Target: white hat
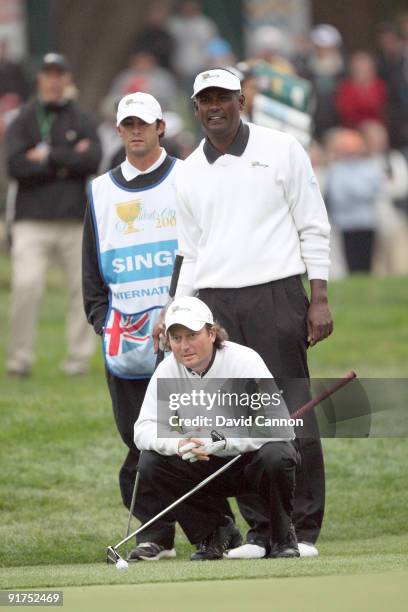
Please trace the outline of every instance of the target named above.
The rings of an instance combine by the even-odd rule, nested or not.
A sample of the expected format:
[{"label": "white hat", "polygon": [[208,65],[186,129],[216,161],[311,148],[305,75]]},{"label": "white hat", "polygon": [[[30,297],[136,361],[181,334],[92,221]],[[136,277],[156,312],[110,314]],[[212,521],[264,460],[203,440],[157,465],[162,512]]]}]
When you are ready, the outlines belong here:
[{"label": "white hat", "polygon": [[241,86],[240,79],[233,73],[226,69],[220,69],[212,69],[199,73],[196,77],[194,82],[192,99],[205,89],[213,87],[234,91],[241,91]]},{"label": "white hat", "polygon": [[138,117],[147,123],[152,124],[158,119],[162,119],[163,118],[161,106],[157,100],[151,95],[147,93],[138,92],[136,93],[132,93],[127,95],[120,100],[117,111],[117,127],[125,119],[128,117]]},{"label": "white hat", "polygon": [[318,47],[326,48],[331,47],[340,47],[342,43],[342,38],[340,32],[333,26],[329,24],[320,24],[313,28],[311,35],[311,39],[314,44]]},{"label": "white hat", "polygon": [[205,324],[214,324],[213,316],[206,304],[197,298],[193,297],[183,297],[175,300],[168,308],[165,317],[165,323],[166,331],[174,324],[182,325],[193,331],[198,331],[202,329]]},{"label": "white hat", "polygon": [[258,54],[267,51],[281,52],[285,50],[286,44],[285,36],[281,30],[274,26],[270,25],[265,25],[258,28],[253,32],[252,39],[252,45],[254,53]]}]

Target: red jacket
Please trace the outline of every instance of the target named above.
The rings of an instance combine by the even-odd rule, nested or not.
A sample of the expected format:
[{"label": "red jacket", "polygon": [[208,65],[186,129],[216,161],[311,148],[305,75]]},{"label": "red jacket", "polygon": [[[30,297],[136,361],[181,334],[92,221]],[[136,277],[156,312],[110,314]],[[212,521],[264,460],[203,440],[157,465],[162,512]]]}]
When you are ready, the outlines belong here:
[{"label": "red jacket", "polygon": [[383,80],[379,78],[375,78],[367,87],[363,88],[348,78],[340,82],[336,92],[335,101],[336,109],[342,125],[351,128],[356,128],[362,121],[372,119],[380,121],[384,121],[385,110],[387,99],[387,91],[386,86]]}]

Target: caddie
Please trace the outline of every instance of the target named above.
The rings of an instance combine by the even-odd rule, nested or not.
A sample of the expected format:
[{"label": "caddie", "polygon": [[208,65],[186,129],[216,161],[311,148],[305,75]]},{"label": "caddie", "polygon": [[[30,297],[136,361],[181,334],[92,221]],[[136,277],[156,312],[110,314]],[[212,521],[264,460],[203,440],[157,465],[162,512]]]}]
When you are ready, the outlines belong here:
[{"label": "caddie", "polygon": [[[135,425],[135,443],[143,452],[139,467],[141,478],[149,482],[155,494],[164,507],[170,504],[230,460],[232,456],[243,454],[230,468],[173,510],[175,516],[191,543],[198,545],[190,560],[197,561],[221,559],[228,549],[239,546],[241,539],[239,532],[230,517],[224,515],[221,510],[208,502],[209,495],[222,498],[250,492],[260,495],[268,508],[269,545],[264,556],[272,558],[300,557],[295,532],[291,521],[298,454],[293,441],[294,436],[293,427],[285,427],[286,436],[274,438],[230,437],[213,442],[210,438],[193,437],[172,431],[170,418],[158,412],[158,383],[162,378],[176,383],[182,379],[271,379],[272,375],[260,356],[252,349],[226,340],[226,333],[215,323],[210,309],[200,300],[194,297],[185,297],[174,300],[167,310],[165,318],[166,334],[172,352],[159,366],[150,380],[139,418]],[[191,404],[177,411],[180,418],[191,413]]]},{"label": "caddie", "polygon": [[[120,100],[117,112],[117,129],[125,148],[126,158],[122,164],[93,180],[89,189],[89,202],[85,219],[83,245],[83,294],[86,314],[96,333],[102,337],[106,377],[111,398],[116,426],[129,451],[119,473],[119,483],[124,506],[130,508],[139,454],[133,439],[133,430],[155,362],[151,334],[157,316],[167,299],[177,242],[175,176],[182,162],[169,156],[159,142],[166,129],[160,105],[151,94],[139,92],[130,94]],[[174,541],[174,521],[168,516],[166,521],[156,523],[137,538],[137,547],[130,552],[129,560],[156,560],[175,556]],[[158,500],[151,492],[146,482],[140,481],[138,494],[143,500],[143,506],[137,516],[141,521],[157,509]],[[227,501],[216,501],[227,514],[232,515]]]},{"label": "caddie", "polygon": [[[177,248],[175,176],[180,161],[170,157],[159,144],[165,130],[161,107],[157,100],[150,94],[139,92],[129,94],[120,100],[117,112],[117,129],[126,150],[126,158],[123,164],[91,181],[89,192],[89,203],[85,219],[83,246],[83,294],[86,314],[96,333],[102,337],[108,387],[110,392],[116,425],[129,451],[119,473],[120,489],[125,506],[130,506],[139,452],[133,442],[133,430],[155,362],[152,346],[151,331],[157,315],[167,298],[174,257]],[[143,549],[146,556],[154,558],[176,555],[173,547],[174,525],[170,522],[155,525],[144,533],[139,543],[148,542],[156,546]],[[146,483],[141,483],[139,490],[150,510],[154,512],[156,500],[146,491]]]}]

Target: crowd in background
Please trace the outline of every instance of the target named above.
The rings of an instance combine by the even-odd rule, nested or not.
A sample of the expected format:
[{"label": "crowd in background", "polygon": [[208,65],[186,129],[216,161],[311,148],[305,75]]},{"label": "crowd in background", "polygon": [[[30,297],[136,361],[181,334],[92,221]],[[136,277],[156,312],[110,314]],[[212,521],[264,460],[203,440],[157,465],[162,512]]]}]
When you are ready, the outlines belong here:
[{"label": "crowd in background", "polygon": [[[341,32],[329,24],[317,24],[311,30],[290,40],[273,26],[264,26],[254,31],[247,43],[247,59],[235,57],[229,42],[222,37],[216,24],[203,14],[199,1],[189,0],[182,3],[177,12],[171,12],[165,2],[151,2],[146,12],[144,25],[137,34],[127,63],[114,79],[99,106],[99,135],[102,146],[101,172],[119,163],[124,156],[115,125],[117,101],[128,92],[147,91],[157,98],[162,106],[167,127],[164,145],[170,154],[184,159],[202,136],[195,131],[190,100],[193,79],[197,73],[211,67],[236,67],[238,61],[247,101],[246,118],[252,120],[252,103],[259,86],[253,67],[264,61],[278,72],[301,77],[311,82],[314,90],[313,127],[310,154],[327,206],[333,229],[332,256],[332,278],[339,278],[349,272],[362,271],[383,275],[408,273],[408,12],[395,23],[381,24],[378,29],[375,52],[361,50],[351,53],[344,47]],[[34,92],[24,67],[8,60],[7,45],[0,43],[0,141],[21,104]],[[0,147],[0,208],[5,209],[8,182],[3,146]],[[69,95],[75,96],[79,93],[71,85]]]}]

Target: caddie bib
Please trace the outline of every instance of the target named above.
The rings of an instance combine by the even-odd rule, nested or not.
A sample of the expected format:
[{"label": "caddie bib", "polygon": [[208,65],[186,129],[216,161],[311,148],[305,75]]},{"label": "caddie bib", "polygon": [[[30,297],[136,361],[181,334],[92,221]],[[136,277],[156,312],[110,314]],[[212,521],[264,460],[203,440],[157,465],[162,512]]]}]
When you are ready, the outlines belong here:
[{"label": "caddie bib", "polygon": [[168,157],[163,163],[169,166],[158,182],[147,187],[135,189],[126,188],[117,181],[114,174],[110,172],[96,178],[90,183],[90,204],[94,222],[100,271],[105,283],[109,288],[109,308],[104,327],[103,340],[104,358],[110,373],[122,378],[149,378],[153,372],[155,363],[153,348],[152,332],[160,310],[167,302],[172,269],[177,247],[176,216],[176,196],[174,183],[177,161]]}]

